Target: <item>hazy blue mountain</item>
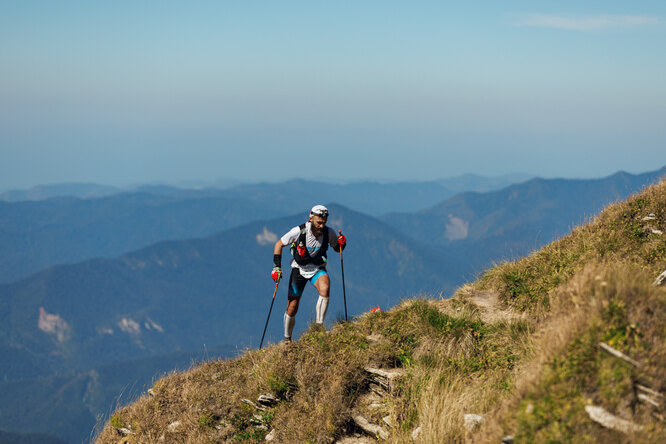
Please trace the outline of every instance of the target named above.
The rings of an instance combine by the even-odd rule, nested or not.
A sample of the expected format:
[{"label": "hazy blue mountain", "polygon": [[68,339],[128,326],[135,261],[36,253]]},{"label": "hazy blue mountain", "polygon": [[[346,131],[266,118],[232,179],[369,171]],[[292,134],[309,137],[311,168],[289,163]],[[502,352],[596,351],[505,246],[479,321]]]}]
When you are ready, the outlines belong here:
[{"label": "hazy blue mountain", "polygon": [[501,190],[485,193],[461,193],[431,208],[414,213],[393,213],[386,216],[384,220],[418,240],[432,246],[436,245],[455,251],[481,266],[505,258],[522,256],[569,232],[572,228],[584,222],[612,202],[622,200],[666,175],[666,167],[657,171],[636,175],[620,172],[605,178],[589,180],[555,179],[533,179],[527,182],[510,186]]},{"label": "hazy blue mountain", "polygon": [[[15,433],[0,433],[0,442],[47,444],[88,443],[93,435],[95,426],[104,424],[116,406],[132,402],[150,388],[158,377],[169,372],[187,370],[195,363],[212,359],[233,357],[240,351],[236,348],[228,346],[202,348],[196,351],[174,353],[120,361],[78,372],[70,372],[39,378],[0,381],[0,428],[10,430]],[[34,432],[38,432],[49,435],[39,435]]]},{"label": "hazy blue mountain", "polygon": [[[83,199],[62,197],[40,201],[18,202],[0,202],[0,282],[11,282],[56,264],[68,264],[95,257],[113,257],[163,240],[184,239],[204,236],[252,221],[299,212],[305,214],[316,203],[333,201],[367,214],[378,215],[393,211],[410,211],[430,206],[454,194],[437,182],[425,182],[382,184],[370,182],[362,182],[343,185],[299,180],[293,180],[276,184],[241,185],[224,189],[184,189],[161,185],[140,186],[133,193],[122,193],[107,197]],[[503,185],[507,179],[484,178],[475,176],[473,181],[466,182],[471,176],[450,180],[473,189]]]},{"label": "hazy blue mountain", "polygon": [[455,193],[466,192],[487,192],[504,188],[511,185],[528,181],[534,177],[530,175],[521,173],[515,173],[494,177],[481,176],[474,174],[466,174],[456,177],[438,180],[439,183],[449,190]]},{"label": "hazy blue mountain", "polygon": [[310,207],[316,202],[337,202],[351,209],[371,215],[377,215],[398,211],[412,212],[429,207],[461,191],[483,191],[496,190],[517,182],[528,180],[530,176],[519,174],[508,175],[499,177],[487,177],[469,174],[462,176],[434,181],[382,183],[369,181],[339,184],[296,179],[279,183],[265,183],[240,185],[224,190],[224,195],[230,197],[242,197],[259,202],[276,201],[287,207],[292,211],[301,211]]},{"label": "hazy blue mountain", "polygon": [[50,435],[34,433],[27,433],[23,434],[17,433],[12,433],[0,431],[0,444],[66,444],[66,441],[60,439],[54,436]]},{"label": "hazy blue mountain", "polygon": [[[12,378],[50,374],[55,371],[79,370],[121,359],[199,348],[204,344],[256,345],[274,287],[269,275],[272,264],[272,247],[277,237],[304,219],[298,215],[279,219],[252,223],[205,238],[191,240],[162,242],[114,259],[94,259],[71,265],[56,266],[17,282],[0,286],[0,346],[4,355],[13,358],[0,364],[0,374]],[[345,259],[349,313],[356,314],[378,305],[391,305],[403,297],[421,291],[450,290],[461,281],[464,263],[447,257],[445,251],[429,249],[378,220],[332,204],[330,226],[343,228],[351,241]],[[330,256],[334,292],[331,313],[343,312],[337,255],[333,252]],[[305,314],[299,318],[299,327],[303,327],[310,312],[305,302]],[[271,337],[280,331],[277,318]]]},{"label": "hazy blue mountain", "polygon": [[23,201],[35,201],[48,199],[54,197],[64,197],[95,198],[108,196],[122,191],[118,188],[110,186],[91,183],[61,183],[49,185],[38,185],[26,190],[10,190],[0,194],[0,201],[14,202]]},{"label": "hazy blue mountain", "polygon": [[180,196],[139,193],[131,193],[96,199],[57,198],[36,202],[0,203],[0,282],[10,282],[56,264],[72,263],[95,257],[113,257],[166,239],[183,239],[203,236],[254,220],[286,214],[277,206],[267,204],[260,206],[246,200],[221,197],[184,198]]}]

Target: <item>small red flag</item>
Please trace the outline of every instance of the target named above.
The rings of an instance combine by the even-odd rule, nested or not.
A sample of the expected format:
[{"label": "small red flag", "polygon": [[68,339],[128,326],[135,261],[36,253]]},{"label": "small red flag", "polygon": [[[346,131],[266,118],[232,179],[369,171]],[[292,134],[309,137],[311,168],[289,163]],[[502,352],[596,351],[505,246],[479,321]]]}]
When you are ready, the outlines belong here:
[{"label": "small red flag", "polygon": [[372,312],[376,312],[381,311],[380,306],[378,306],[376,307],[371,309],[370,311]]}]

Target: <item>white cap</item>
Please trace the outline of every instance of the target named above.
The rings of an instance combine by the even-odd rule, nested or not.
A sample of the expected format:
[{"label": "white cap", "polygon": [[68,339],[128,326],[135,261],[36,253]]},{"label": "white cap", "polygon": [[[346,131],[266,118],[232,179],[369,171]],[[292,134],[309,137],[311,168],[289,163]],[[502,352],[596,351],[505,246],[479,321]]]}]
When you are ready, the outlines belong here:
[{"label": "white cap", "polygon": [[310,215],[322,216],[323,217],[328,217],[328,210],[325,206],[321,205],[315,205],[311,210]]}]

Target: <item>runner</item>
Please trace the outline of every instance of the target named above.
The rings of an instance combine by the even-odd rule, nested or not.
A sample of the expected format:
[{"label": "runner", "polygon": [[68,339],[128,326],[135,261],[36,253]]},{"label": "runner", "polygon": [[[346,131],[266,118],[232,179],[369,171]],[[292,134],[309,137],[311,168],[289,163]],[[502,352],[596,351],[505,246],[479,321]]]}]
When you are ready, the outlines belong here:
[{"label": "runner", "polygon": [[293,258],[291,265],[292,269],[288,287],[288,301],[286,311],[284,315],[284,334],[286,342],[290,342],[295,323],[295,316],[298,310],[300,299],[307,282],[310,281],[318,291],[319,297],[316,306],[316,323],[323,325],[329,302],[330,279],[326,269],[326,252],[329,245],[338,253],[346,247],[346,237],[341,234],[337,236],[331,228],[326,226],[329,211],[322,205],[317,205],[312,208],[307,223],[294,227],[277,241],[274,248],[274,266],[271,276],[275,282],[282,276],[281,263],[282,249],[289,244]]}]

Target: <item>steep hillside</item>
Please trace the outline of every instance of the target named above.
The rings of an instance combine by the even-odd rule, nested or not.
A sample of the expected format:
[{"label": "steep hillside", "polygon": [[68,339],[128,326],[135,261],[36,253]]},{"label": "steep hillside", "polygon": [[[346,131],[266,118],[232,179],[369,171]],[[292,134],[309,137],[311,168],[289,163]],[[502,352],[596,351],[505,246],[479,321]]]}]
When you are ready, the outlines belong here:
[{"label": "steep hillside", "polygon": [[666,369],[666,288],[652,284],[666,266],[666,181],[610,207],[592,222],[523,259],[491,268],[472,284],[465,285],[449,300],[407,300],[388,312],[367,313],[348,323],[338,323],[328,333],[312,327],[298,342],[248,351],[238,359],[210,362],[159,380],[145,397],[115,413],[98,438],[97,443],[180,442],[263,442],[267,437],[275,442],[347,442],[363,428],[373,439],[390,442],[663,442],[666,438],[663,419]]},{"label": "steep hillside", "polygon": [[478,259],[478,264],[484,266],[499,258],[516,258],[521,257],[567,233],[573,228],[599,213],[605,206],[622,200],[646,186],[655,183],[666,175],[666,167],[657,171],[636,175],[621,172],[601,179],[573,180],[567,179],[535,179],[488,193],[461,193],[431,208],[410,214],[392,213],[384,219],[403,232],[409,233],[417,240],[446,247]]}]

